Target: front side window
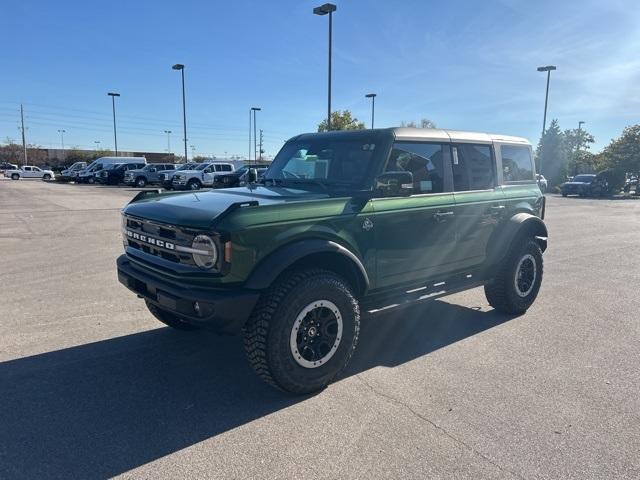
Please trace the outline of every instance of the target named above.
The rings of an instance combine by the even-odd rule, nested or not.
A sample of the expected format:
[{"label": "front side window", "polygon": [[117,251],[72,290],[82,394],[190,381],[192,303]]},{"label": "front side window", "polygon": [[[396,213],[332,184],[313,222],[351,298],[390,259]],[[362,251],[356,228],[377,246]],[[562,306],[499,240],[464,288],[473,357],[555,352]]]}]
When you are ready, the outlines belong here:
[{"label": "front side window", "polygon": [[435,193],[442,193],[444,190],[444,152],[448,147],[440,144],[420,143],[395,143],[392,150],[385,170],[386,172],[399,171],[404,171],[412,173],[413,177],[414,193],[418,194]]},{"label": "front side window", "polygon": [[503,177],[505,182],[513,182],[530,181],[534,179],[533,174],[533,166],[529,147],[525,146],[520,146],[502,145],[501,148],[503,172]]},{"label": "front side window", "polygon": [[453,156],[452,160],[454,187],[454,191],[485,190],[495,187],[494,176],[493,157],[490,145],[468,144],[459,144],[454,146],[452,152]]}]

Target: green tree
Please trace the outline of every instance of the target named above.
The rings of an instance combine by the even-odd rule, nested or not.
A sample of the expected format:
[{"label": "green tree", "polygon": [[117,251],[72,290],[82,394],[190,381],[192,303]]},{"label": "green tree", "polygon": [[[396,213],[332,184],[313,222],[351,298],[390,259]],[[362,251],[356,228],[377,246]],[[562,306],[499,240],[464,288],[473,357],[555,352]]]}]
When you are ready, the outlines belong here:
[{"label": "green tree", "polygon": [[420,122],[420,123],[419,127],[418,126],[418,124],[414,121],[410,121],[408,122],[402,121],[400,125],[402,127],[416,128],[433,128],[431,129],[437,128],[436,123],[426,118],[423,118]]},{"label": "green tree", "polygon": [[617,139],[613,139],[610,144],[606,147],[601,154],[601,163],[603,167],[615,170],[623,174],[627,173],[640,174],[640,124],[625,127],[621,136]]},{"label": "green tree", "polygon": [[[349,110],[339,111],[339,110],[331,113],[331,130],[357,130],[364,129],[365,127],[364,123],[355,118]],[[324,132],[329,130],[326,118],[318,126],[318,132]]]},{"label": "green tree", "polygon": [[567,174],[568,152],[566,145],[564,134],[560,129],[559,124],[557,119],[553,119],[551,123],[541,138],[536,151],[536,159],[537,171],[543,174],[547,179],[550,186],[556,186],[564,182]]},{"label": "green tree", "polygon": [[590,144],[593,144],[595,141],[594,137],[588,132],[584,129],[568,129],[564,131],[565,144],[569,152],[573,152],[583,150],[590,150]]}]

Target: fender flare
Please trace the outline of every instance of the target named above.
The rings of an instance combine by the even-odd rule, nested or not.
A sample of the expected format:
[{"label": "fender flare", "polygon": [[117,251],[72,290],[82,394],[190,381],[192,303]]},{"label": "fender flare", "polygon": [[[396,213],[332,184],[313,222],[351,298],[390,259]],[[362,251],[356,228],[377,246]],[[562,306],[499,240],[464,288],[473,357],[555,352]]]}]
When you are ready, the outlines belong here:
[{"label": "fender flare", "polygon": [[486,264],[489,266],[499,263],[509,251],[516,239],[523,234],[534,238],[544,253],[547,247],[548,232],[544,222],[538,217],[529,213],[522,212],[514,215],[495,230],[489,240],[488,247]]},{"label": "fender flare", "polygon": [[333,241],[322,239],[309,239],[305,240],[299,240],[281,247],[270,254],[258,264],[249,277],[244,286],[249,289],[262,290],[268,288],[280,274],[297,262],[309,256],[317,254],[333,254],[347,261],[362,284],[354,286],[359,288],[363,292],[367,290],[370,284],[368,275],[364,266],[359,258],[348,249]]}]

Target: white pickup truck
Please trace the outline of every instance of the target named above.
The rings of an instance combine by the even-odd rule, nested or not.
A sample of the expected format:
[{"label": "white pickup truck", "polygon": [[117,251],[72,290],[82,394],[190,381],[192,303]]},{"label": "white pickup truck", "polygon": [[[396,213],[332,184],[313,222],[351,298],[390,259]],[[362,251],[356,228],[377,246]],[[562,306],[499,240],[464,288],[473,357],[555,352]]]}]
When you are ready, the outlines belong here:
[{"label": "white pickup truck", "polygon": [[39,167],[33,166],[24,166],[19,168],[5,171],[4,176],[13,180],[18,180],[21,178],[39,178],[43,180],[53,180],[55,177],[53,171],[40,169]]},{"label": "white pickup truck", "polygon": [[227,174],[235,171],[233,164],[224,162],[203,162],[192,170],[183,170],[176,172],[172,180],[172,188],[176,190],[197,190],[203,187],[213,187],[217,175]]}]

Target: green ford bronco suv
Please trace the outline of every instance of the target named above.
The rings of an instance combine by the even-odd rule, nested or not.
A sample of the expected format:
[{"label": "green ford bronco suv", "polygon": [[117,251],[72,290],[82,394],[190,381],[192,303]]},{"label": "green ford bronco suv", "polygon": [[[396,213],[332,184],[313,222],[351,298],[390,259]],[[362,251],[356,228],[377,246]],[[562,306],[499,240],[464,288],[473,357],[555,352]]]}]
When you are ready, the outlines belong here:
[{"label": "green ford bronco suv", "polygon": [[483,285],[488,302],[499,311],[520,315],[530,307],[539,292],[543,271],[542,253],[548,243],[544,221],[545,199],[537,185],[530,144],[522,138],[432,129],[394,128],[354,131],[302,134],[287,141],[260,182],[222,191],[183,193],[142,192],[123,209],[122,233],[126,253],[117,259],[118,280],[144,300],[156,319],[176,329],[212,328],[224,333],[242,333],[248,359],[259,376],[276,387],[294,393],[313,392],[327,385],[347,364],[357,344],[361,314],[428,299]]}]

